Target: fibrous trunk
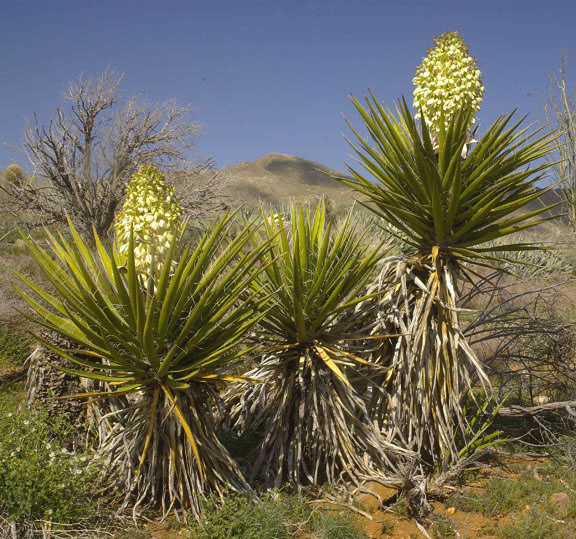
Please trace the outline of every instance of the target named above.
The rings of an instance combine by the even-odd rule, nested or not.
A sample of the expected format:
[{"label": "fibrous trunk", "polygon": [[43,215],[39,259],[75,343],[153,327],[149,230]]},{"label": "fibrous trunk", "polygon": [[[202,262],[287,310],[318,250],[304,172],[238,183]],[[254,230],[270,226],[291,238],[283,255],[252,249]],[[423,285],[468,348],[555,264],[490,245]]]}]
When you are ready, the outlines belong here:
[{"label": "fibrous trunk", "polygon": [[[237,465],[217,438],[213,406],[216,393],[210,384],[192,384],[190,389],[174,391],[176,406],[161,389],[157,392],[155,405],[153,391],[140,392],[134,395],[100,401],[98,422],[100,433],[100,450],[107,458],[117,475],[117,486],[126,493],[125,505],[131,504],[135,511],[143,504],[162,509],[165,514],[171,510],[189,509],[196,517],[200,516],[203,499],[214,492],[222,498],[225,490],[248,490],[247,485]],[[189,427],[191,433],[186,432],[183,419]],[[177,405],[181,417],[176,413]]]},{"label": "fibrous trunk", "polygon": [[[461,399],[475,381],[488,382],[483,369],[466,340],[458,321],[456,281],[457,268],[438,259],[432,264],[419,259],[393,258],[384,266],[380,279],[372,285],[371,293],[384,286],[387,292],[358,307],[359,320],[368,325],[371,335],[391,335],[365,353],[368,359],[387,368],[385,374],[372,378],[365,390],[371,395],[369,410],[387,440],[413,451],[418,455],[425,469],[430,471],[444,460],[454,456],[454,436],[457,430],[466,431],[466,421],[461,408]],[[361,353],[361,347],[354,352]]]},{"label": "fibrous trunk", "polygon": [[406,457],[406,453],[383,439],[369,418],[363,398],[308,348],[296,353],[292,349],[285,353],[264,356],[259,367],[249,372],[246,376],[265,382],[232,397],[230,402],[235,402],[231,414],[238,424],[248,425],[263,438],[255,453],[252,478],[258,477],[269,487],[277,487],[287,481],[297,488],[307,484],[318,485],[343,479],[357,482],[366,477],[382,476],[396,467],[399,459]]}]

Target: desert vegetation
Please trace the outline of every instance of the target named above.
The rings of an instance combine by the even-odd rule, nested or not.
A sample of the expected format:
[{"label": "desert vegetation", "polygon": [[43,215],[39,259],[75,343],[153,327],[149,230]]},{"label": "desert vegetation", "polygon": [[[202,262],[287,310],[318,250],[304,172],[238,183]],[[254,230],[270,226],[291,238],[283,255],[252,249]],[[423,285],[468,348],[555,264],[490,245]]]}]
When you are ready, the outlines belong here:
[{"label": "desert vegetation", "polygon": [[[572,231],[556,218],[553,205],[536,204],[554,185],[541,189],[549,169],[566,176],[552,155],[569,142],[570,131],[531,128],[509,113],[481,133],[475,122],[484,91],[475,62],[458,33],[440,35],[415,75],[414,110],[401,98],[392,112],[371,93],[362,100],[352,98],[361,125],[350,121],[350,143],[358,161],[337,179],[362,201],[348,212],[328,211],[329,203],[215,212],[222,202],[207,181],[191,205],[167,165],[180,158],[198,127],[185,121],[185,109],[172,104],[143,109],[131,99],[112,122],[102,116],[115,106],[119,78],[110,73],[70,85],[71,116],[60,110],[49,127],[34,126],[27,132],[25,148],[36,172],[28,176],[15,164],[3,173],[1,202],[6,215],[0,248],[11,259],[16,293],[2,292],[21,314],[6,316],[0,336],[0,534],[16,537],[153,537],[164,534],[192,537],[317,537],[436,536],[566,537],[565,530],[576,531],[576,470],[573,278]],[[476,523],[453,516],[473,512]],[[559,119],[564,109],[554,101]]]}]

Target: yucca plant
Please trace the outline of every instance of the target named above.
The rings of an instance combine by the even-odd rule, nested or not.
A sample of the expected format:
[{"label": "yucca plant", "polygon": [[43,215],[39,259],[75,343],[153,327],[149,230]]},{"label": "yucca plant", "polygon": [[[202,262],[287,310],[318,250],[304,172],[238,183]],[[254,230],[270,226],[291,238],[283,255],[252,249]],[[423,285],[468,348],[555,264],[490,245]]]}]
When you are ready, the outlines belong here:
[{"label": "yucca plant", "polygon": [[79,350],[65,350],[41,339],[43,345],[78,365],[78,369],[62,369],[69,373],[95,381],[97,388],[77,396],[95,400],[100,418],[100,448],[117,468],[116,482],[135,506],[145,502],[164,509],[186,507],[199,516],[202,498],[210,492],[248,488],[241,472],[217,438],[213,408],[220,384],[243,378],[231,375],[230,370],[247,351],[242,345],[243,337],[262,316],[266,295],[241,299],[262,267],[258,261],[268,247],[264,241],[254,249],[246,249],[256,228],[252,222],[233,232],[233,215],[229,214],[209,228],[194,247],[182,245],[181,234],[173,236],[165,253],[151,265],[158,270],[153,276],[149,267],[144,275],[137,269],[133,233],[129,237],[129,248],[121,255],[117,247],[107,249],[95,234],[95,252],[85,244],[70,223],[70,236],[47,234],[49,249],[45,250],[36,242],[25,240],[31,256],[54,288],[48,293],[22,275],[18,275],[25,286],[20,292],[35,313],[29,318],[76,344]]},{"label": "yucca plant", "polygon": [[364,171],[348,166],[352,178],[340,180],[367,197],[365,206],[394,228],[404,244],[404,256],[387,262],[383,270],[384,280],[397,283],[374,306],[380,325],[374,332],[402,334],[376,352],[376,360],[391,370],[382,382],[386,391],[375,391],[372,409],[390,438],[418,452],[423,461],[431,466],[449,452],[454,452],[453,441],[455,428],[467,431],[460,404],[462,396],[477,379],[487,380],[481,366],[464,338],[458,322],[458,285],[460,280],[483,278],[474,267],[491,265],[497,257],[494,253],[519,251],[532,247],[525,243],[499,241],[498,247],[486,243],[543,222],[538,216],[550,207],[519,214],[523,207],[541,195],[535,187],[548,166],[541,161],[553,145],[552,138],[520,128],[522,121],[513,121],[513,114],[499,118],[480,139],[471,152],[468,147],[473,109],[461,108],[446,122],[438,122],[434,141],[426,121],[418,125],[404,100],[398,105],[395,115],[371,94],[363,104],[353,97],[353,102],[368,131],[367,139],[352,128],[357,140],[351,144]]},{"label": "yucca plant", "polygon": [[251,468],[270,486],[278,486],[287,481],[297,488],[306,484],[319,484],[345,477],[355,481],[362,476],[390,468],[400,453],[399,449],[383,441],[368,416],[363,396],[355,391],[351,381],[361,364],[368,370],[374,366],[347,351],[347,341],[368,337],[360,333],[352,333],[341,315],[363,300],[362,289],[373,277],[375,265],[380,256],[380,249],[363,246],[362,236],[352,224],[350,215],[337,232],[332,231],[331,224],[325,222],[325,207],[321,202],[314,213],[292,206],[289,223],[285,224],[281,215],[268,216],[263,212],[265,234],[253,236],[257,249],[271,240],[271,248],[264,257],[267,267],[252,284],[253,293],[262,299],[272,294],[276,300],[260,323],[262,340],[266,350],[258,366],[246,375],[261,381],[265,384],[251,388],[238,399],[237,393],[230,398],[236,405],[231,415],[241,418],[263,437]]}]

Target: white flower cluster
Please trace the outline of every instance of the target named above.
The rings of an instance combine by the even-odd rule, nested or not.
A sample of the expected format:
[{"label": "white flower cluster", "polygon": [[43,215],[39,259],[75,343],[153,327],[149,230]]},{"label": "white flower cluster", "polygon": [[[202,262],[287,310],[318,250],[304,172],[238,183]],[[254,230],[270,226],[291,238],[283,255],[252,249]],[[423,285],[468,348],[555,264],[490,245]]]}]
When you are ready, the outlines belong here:
[{"label": "white flower cluster", "polygon": [[133,177],[127,188],[126,199],[121,212],[117,216],[115,226],[120,255],[125,256],[128,250],[131,229],[133,234],[135,263],[137,271],[145,274],[150,272],[154,257],[158,266],[162,266],[163,258],[177,232],[181,209],[175,198],[173,188],[165,183],[165,177],[159,170],[152,166],[143,166]]},{"label": "white flower cluster", "polygon": [[[428,126],[432,131],[437,133],[443,119],[445,126],[457,111],[464,107],[470,108],[474,113],[479,110],[485,88],[481,84],[481,73],[476,66],[476,59],[468,55],[468,49],[457,32],[443,34],[434,39],[435,47],[428,50],[428,54],[418,68],[412,83],[416,86],[414,93],[414,106],[418,111],[416,118],[423,116]],[[470,123],[475,123],[473,117]]]}]

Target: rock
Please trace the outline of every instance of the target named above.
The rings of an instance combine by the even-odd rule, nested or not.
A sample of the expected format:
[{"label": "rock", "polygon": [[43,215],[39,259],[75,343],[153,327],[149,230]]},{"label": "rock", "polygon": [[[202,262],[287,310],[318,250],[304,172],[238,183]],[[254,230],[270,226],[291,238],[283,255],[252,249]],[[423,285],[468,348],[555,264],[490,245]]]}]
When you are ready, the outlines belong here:
[{"label": "rock", "polygon": [[26,243],[23,239],[19,238],[15,240],[14,245],[15,248],[20,251],[25,251],[26,249]]},{"label": "rock", "polygon": [[534,405],[540,405],[549,403],[552,399],[548,396],[544,395],[541,395],[533,397],[532,401]]},{"label": "rock", "polygon": [[364,510],[370,512],[380,509],[381,505],[385,504],[390,501],[398,495],[398,491],[394,488],[382,484],[376,481],[368,481],[356,489],[354,493],[354,502],[360,506]]},{"label": "rock", "polygon": [[570,498],[567,493],[561,492],[551,494],[548,501],[551,507],[552,506],[558,516],[563,517],[567,516],[570,503]]}]

